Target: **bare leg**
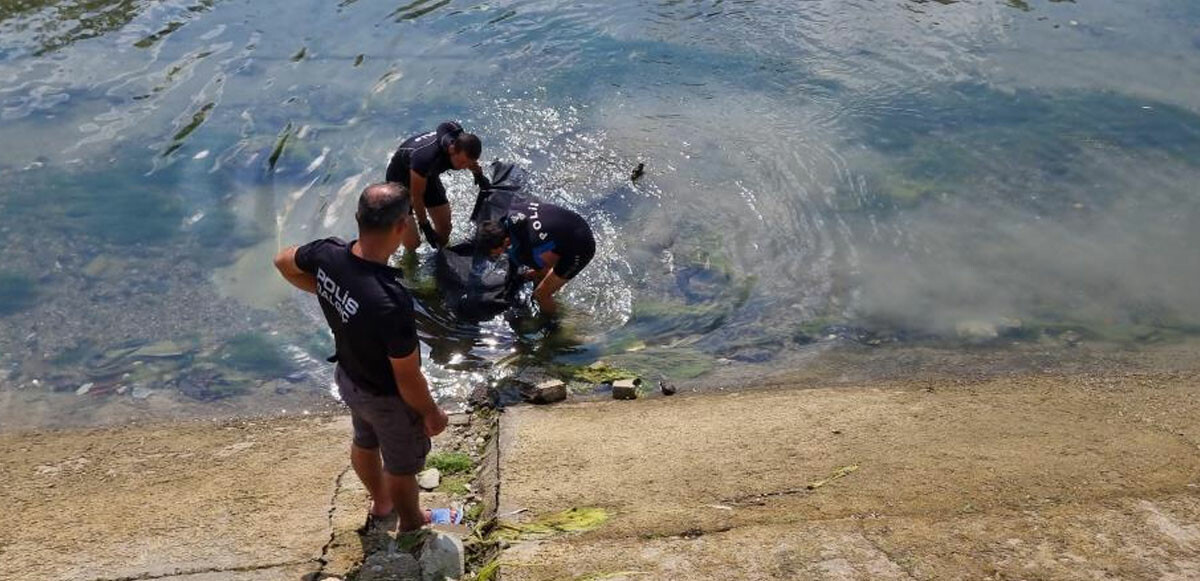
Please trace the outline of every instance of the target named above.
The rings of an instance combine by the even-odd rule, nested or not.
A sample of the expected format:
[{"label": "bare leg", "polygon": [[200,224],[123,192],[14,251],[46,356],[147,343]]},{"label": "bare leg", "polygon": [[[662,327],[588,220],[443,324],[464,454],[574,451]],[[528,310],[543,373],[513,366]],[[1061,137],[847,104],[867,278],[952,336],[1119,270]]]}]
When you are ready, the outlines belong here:
[{"label": "bare leg", "polygon": [[402,533],[419,529],[424,525],[424,516],[420,509],[419,502],[419,490],[415,475],[396,475],[389,473],[384,473],[384,481],[396,508],[400,521],[400,529]]},{"label": "bare leg", "polygon": [[430,217],[432,225],[439,238],[444,244],[448,244],[452,228],[450,204],[445,204],[440,206],[426,209]]},{"label": "bare leg", "polygon": [[408,253],[415,252],[420,243],[420,234],[414,217],[410,215],[406,218],[405,229],[403,236],[402,243]]},{"label": "bare leg", "polygon": [[351,449],[351,462],[353,469],[368,491],[373,503],[371,513],[378,516],[388,515],[394,508],[394,504],[388,488],[385,488],[385,481],[381,458],[378,449],[361,448],[352,444]]}]

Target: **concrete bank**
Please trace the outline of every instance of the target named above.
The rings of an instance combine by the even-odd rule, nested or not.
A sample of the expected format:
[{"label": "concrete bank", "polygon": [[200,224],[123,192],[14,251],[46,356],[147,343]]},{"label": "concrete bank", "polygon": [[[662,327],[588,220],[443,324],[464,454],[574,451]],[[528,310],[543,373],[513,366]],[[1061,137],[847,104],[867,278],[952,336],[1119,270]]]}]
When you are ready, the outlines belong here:
[{"label": "concrete bank", "polygon": [[[960,384],[951,380],[863,385],[811,390],[778,390],[509,410],[502,419],[500,433],[500,504],[518,538],[502,555],[497,573],[504,581],[628,579],[1200,579],[1200,383],[1193,374],[1027,377]],[[609,520],[586,532],[547,534],[544,527],[521,533],[523,524],[578,508],[603,508]]]},{"label": "concrete bank", "polygon": [[[491,572],[506,581],[617,579],[1198,579],[1200,569],[1200,381],[1194,373],[998,377],[967,382],[943,379],[806,389],[801,383],[764,391],[702,394],[645,400],[511,408],[501,416],[496,453],[485,465],[489,479],[498,473],[501,523],[486,540],[506,546]],[[252,421],[197,422],[1,435],[0,440],[0,580],[292,580],[340,577],[355,569],[373,546],[355,533],[365,512],[365,495],[346,463],[349,427],[345,417],[295,417]],[[447,437],[478,446],[478,432]],[[583,525],[561,516],[586,514]]]}]

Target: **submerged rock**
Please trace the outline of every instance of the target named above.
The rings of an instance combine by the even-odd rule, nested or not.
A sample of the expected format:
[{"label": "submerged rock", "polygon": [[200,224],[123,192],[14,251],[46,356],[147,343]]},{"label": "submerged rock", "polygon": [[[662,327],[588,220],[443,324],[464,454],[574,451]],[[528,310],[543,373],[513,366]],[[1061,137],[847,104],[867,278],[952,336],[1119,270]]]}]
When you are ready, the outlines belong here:
[{"label": "submerged rock", "polygon": [[970,321],[963,321],[956,324],[955,329],[957,336],[962,339],[974,341],[985,341],[994,339],[999,336],[999,332],[995,324],[987,321],[975,320]]},{"label": "submerged rock", "polygon": [[565,400],[567,396],[566,384],[560,380],[548,380],[530,388],[522,390],[522,396],[531,403],[542,405],[560,402]]}]

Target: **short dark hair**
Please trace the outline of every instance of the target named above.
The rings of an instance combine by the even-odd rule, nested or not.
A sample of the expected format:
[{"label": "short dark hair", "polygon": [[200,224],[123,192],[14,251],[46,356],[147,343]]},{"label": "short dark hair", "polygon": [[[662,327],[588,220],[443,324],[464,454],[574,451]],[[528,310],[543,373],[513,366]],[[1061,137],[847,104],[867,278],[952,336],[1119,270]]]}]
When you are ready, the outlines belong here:
[{"label": "short dark hair", "polygon": [[410,201],[408,189],[401,184],[393,182],[386,182],[371,185],[364,189],[359,198],[356,219],[360,232],[380,232],[388,230],[394,227],[396,223],[406,218],[410,211]]},{"label": "short dark hair", "polygon": [[476,239],[476,244],[479,249],[486,251],[490,251],[502,246],[509,237],[508,233],[502,225],[495,221],[488,221],[481,224],[477,230]]},{"label": "short dark hair", "polygon": [[456,151],[463,152],[471,159],[476,161],[480,158],[482,151],[482,143],[477,135],[465,132],[458,135],[452,143]]}]

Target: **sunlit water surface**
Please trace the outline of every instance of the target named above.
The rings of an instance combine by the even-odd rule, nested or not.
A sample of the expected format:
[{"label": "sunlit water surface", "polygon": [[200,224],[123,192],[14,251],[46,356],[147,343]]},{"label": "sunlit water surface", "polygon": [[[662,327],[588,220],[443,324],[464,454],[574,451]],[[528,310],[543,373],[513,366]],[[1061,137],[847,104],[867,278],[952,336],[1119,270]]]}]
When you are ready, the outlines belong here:
[{"label": "sunlit water surface", "polygon": [[[536,195],[581,211],[597,230],[599,256],[565,292],[570,314],[562,332],[546,336],[513,316],[477,325],[453,320],[439,301],[427,250],[412,271],[427,370],[441,399],[454,406],[475,387],[532,366],[562,370],[599,361],[677,382],[702,384],[803,365],[806,355],[838,343],[1042,341],[1168,341],[1200,329],[1200,196],[1200,6],[1189,0],[1057,2],[1038,0],[605,1],[587,2],[116,0],[41,0],[0,4],[0,429],[152,418],[316,411],[329,406],[329,340],[314,300],[284,286],[269,264],[278,247],[331,235],[353,238],[353,203],[364,185],[380,180],[397,141],[453,117],[485,139],[485,157],[516,161],[533,171]],[[460,238],[475,193],[468,177],[447,180]],[[640,161],[646,177],[631,183],[630,171]]]}]

